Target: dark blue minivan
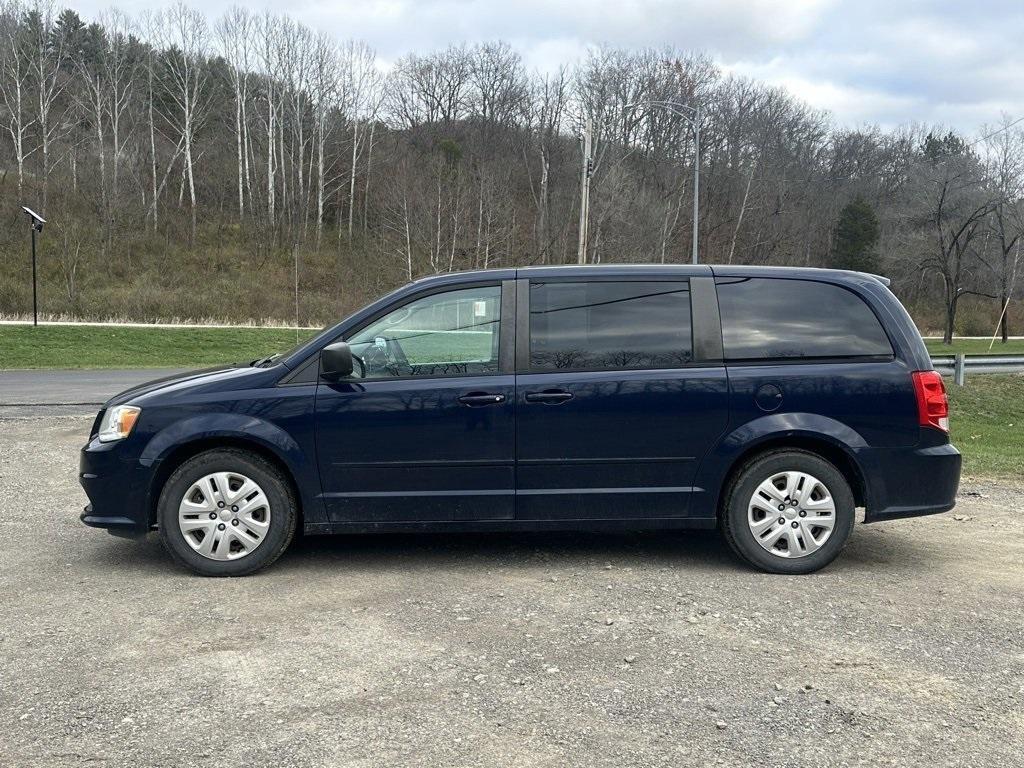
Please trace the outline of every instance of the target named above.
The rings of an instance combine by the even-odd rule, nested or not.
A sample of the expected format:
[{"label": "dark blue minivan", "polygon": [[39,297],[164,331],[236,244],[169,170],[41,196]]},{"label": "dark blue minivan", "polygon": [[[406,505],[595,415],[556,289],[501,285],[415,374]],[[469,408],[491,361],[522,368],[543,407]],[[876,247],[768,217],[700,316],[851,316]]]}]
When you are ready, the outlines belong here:
[{"label": "dark blue minivan", "polygon": [[953,507],[962,460],[948,438],[948,407],[943,384],[910,317],[879,276],[816,269],[656,265],[494,269],[434,276],[405,286],[292,350],[266,359],[157,381],[119,394],[101,409],[81,456],[80,478],[91,502],[81,516],[83,523],[134,537],[156,528],[172,558],[202,575],[244,575],[270,564],[281,555],[300,526],[305,534],[412,531],[720,528],[733,551],[766,572],[810,573],[833,561],[849,538],[859,505],[867,522],[940,512]]}]

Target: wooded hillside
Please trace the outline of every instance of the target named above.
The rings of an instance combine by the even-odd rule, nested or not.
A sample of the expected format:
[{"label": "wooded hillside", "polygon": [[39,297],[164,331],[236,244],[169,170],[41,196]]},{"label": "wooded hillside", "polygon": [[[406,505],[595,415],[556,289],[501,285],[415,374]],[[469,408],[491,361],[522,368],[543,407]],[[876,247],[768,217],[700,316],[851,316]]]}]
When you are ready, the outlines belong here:
[{"label": "wooded hillside", "polygon": [[[652,101],[700,106],[700,244],[702,262],[852,267],[884,272],[924,329],[991,334],[1012,291],[1024,220],[1024,124],[996,115],[972,137],[920,124],[893,130],[843,127],[784,91],[725,74],[706,56],[683,51],[599,49],[554,74],[531,73],[515,50],[500,42],[410,54],[384,68],[364,43],[336,41],[287,18],[236,9],[214,21],[185,6],[134,18],[114,11],[90,25],[69,9],[11,2],[0,13],[0,314],[30,313],[29,228],[19,206],[27,203],[50,221],[40,239],[40,310],[83,318],[262,320],[323,324],[410,278],[447,270],[548,263],[690,261],[694,133],[689,122]],[[587,241],[580,251],[581,128],[589,116],[594,142]],[[1010,302],[1009,333],[1021,332],[1015,302]]]}]

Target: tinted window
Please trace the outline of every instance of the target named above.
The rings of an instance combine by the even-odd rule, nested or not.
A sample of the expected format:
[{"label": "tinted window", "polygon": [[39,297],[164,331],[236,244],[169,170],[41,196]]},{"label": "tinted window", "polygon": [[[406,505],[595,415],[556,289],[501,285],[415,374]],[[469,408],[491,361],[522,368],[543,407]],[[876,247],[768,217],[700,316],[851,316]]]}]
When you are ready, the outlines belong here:
[{"label": "tinted window", "polygon": [[[363,364],[366,378],[376,378],[494,373],[498,371],[498,348],[500,324],[500,286],[489,286],[439,293],[415,300],[377,320],[348,339],[353,353]],[[364,373],[356,361],[354,374],[358,376]]]},{"label": "tinted window", "polygon": [[687,282],[582,282],[532,283],[530,289],[530,366],[533,371],[668,368],[687,363],[692,357],[689,287]]},{"label": "tinted window", "polygon": [[857,295],[839,286],[804,280],[752,278],[719,280],[717,286],[723,331],[724,350],[727,359],[745,359],[865,356],[892,355],[891,345],[876,316]]}]

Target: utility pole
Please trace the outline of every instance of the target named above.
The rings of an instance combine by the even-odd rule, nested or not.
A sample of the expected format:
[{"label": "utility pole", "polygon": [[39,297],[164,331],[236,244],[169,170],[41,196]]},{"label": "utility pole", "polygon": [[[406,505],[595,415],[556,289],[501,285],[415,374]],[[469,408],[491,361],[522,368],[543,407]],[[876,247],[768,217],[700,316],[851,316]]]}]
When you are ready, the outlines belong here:
[{"label": "utility pole", "polygon": [[33,326],[38,326],[37,295],[37,268],[36,245],[36,235],[42,231],[45,220],[31,209],[23,205],[23,211],[29,216],[31,229],[31,245],[33,312]]},{"label": "utility pole", "polygon": [[585,118],[583,137],[583,155],[581,181],[580,204],[579,240],[578,251],[578,264],[585,264],[587,260],[587,254],[589,211],[589,195],[590,179],[592,171],[592,121],[589,115]]}]

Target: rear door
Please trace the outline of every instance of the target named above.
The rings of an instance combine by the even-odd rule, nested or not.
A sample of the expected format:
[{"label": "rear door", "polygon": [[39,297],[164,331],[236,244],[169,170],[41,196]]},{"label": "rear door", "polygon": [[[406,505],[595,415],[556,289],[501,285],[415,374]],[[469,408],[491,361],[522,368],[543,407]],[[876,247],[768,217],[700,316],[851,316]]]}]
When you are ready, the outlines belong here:
[{"label": "rear door", "polygon": [[723,362],[712,278],[564,278],[519,279],[518,291],[516,368],[517,438],[517,519],[610,519],[686,517],[692,494],[705,492],[692,487],[697,463],[725,428],[728,416],[728,385]]},{"label": "rear door", "polygon": [[895,358],[892,343],[875,313],[861,297],[845,286],[809,279],[739,275],[716,278],[721,314],[725,356],[730,374],[732,429],[764,416],[766,412],[821,417],[846,425],[870,446],[897,447],[915,445],[920,436],[916,402],[908,364]]}]

